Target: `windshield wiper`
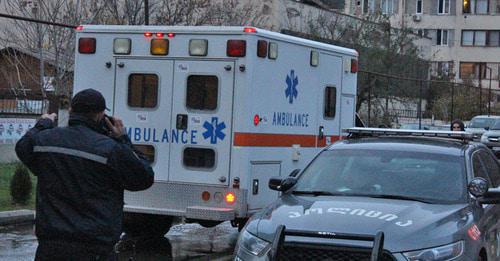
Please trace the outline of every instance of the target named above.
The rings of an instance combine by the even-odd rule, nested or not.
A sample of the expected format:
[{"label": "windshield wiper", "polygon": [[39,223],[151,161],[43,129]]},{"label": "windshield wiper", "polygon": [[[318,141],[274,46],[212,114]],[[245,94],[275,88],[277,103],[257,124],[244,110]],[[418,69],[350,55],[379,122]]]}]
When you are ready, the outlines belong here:
[{"label": "windshield wiper", "polygon": [[329,195],[331,196],[340,195],[342,194],[338,194],[326,191],[292,191],[292,194],[310,195],[317,196]]},{"label": "windshield wiper", "polygon": [[404,196],[400,195],[396,195],[380,194],[369,194],[367,195],[362,195],[365,196],[375,198],[394,199],[405,200],[423,202],[421,203],[433,204],[433,202],[420,198]]}]

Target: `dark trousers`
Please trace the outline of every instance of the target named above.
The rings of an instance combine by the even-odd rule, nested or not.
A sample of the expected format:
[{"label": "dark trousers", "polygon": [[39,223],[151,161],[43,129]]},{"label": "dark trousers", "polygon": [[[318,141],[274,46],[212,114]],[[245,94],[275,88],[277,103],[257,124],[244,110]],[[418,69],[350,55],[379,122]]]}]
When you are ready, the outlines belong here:
[{"label": "dark trousers", "polygon": [[87,246],[73,243],[49,242],[39,242],[36,253],[35,261],[65,261],[69,260],[73,261],[117,261],[116,255],[112,250],[104,252],[101,250],[92,249]]}]

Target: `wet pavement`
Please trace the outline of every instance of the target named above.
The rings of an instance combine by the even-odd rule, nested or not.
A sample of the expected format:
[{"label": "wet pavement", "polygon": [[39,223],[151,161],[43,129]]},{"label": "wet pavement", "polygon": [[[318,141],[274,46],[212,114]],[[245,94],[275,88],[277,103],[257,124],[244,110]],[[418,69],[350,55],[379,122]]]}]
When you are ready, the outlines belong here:
[{"label": "wet pavement", "polygon": [[[137,239],[124,241],[119,246],[120,253],[118,255],[120,261],[130,261],[134,260],[138,261],[169,260],[218,260],[223,261],[232,259],[232,253],[238,236],[238,232],[236,228],[232,228],[228,221],[212,228],[204,228],[197,224],[179,224],[173,226],[164,238],[151,240]],[[0,227],[0,260],[5,261],[16,261],[33,260],[38,243],[34,235],[33,226],[28,226],[7,227]]]}]

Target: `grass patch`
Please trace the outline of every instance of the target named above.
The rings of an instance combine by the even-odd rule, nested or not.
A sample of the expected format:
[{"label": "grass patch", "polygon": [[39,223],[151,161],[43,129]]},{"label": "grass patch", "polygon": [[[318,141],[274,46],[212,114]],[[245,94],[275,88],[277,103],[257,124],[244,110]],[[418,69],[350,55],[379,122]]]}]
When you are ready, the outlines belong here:
[{"label": "grass patch", "polygon": [[14,174],[16,167],[17,163],[7,163],[3,164],[0,164],[0,211],[5,211],[21,209],[30,209],[35,210],[35,201],[36,181],[36,177],[30,174],[31,180],[33,185],[31,198],[27,205],[16,205],[12,203],[12,199],[10,193],[10,183],[11,179]]}]

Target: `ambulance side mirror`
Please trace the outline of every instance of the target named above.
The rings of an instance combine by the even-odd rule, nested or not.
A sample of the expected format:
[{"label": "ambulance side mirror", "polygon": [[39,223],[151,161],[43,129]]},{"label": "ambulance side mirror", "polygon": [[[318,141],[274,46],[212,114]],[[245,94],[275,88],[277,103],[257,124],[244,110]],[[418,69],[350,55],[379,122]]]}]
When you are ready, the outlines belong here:
[{"label": "ambulance side mirror", "polygon": [[270,189],[272,190],[281,191],[285,191],[289,189],[295,185],[297,181],[297,179],[293,177],[287,177],[283,179],[284,178],[278,177],[271,177],[268,184]]}]

